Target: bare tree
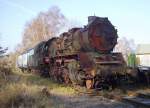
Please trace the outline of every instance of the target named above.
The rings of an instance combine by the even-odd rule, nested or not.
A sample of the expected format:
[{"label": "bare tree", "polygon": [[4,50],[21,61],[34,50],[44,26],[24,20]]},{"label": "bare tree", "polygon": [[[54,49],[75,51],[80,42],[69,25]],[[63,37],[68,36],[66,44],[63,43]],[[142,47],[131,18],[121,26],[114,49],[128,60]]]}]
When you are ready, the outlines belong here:
[{"label": "bare tree", "polygon": [[20,45],[22,49],[22,46],[24,50],[25,50],[34,46],[41,41],[47,40],[52,37],[58,35],[58,34],[63,27],[65,26],[65,22],[67,22],[67,20],[64,16],[60,11],[58,7],[52,7],[46,12],[42,12],[38,14],[38,16],[26,24],[23,34],[22,45]]},{"label": "bare tree", "polygon": [[120,39],[119,39],[117,44],[114,49],[114,52],[121,52],[123,55],[126,62],[129,55],[130,54],[135,52],[135,45],[134,40],[128,40],[128,39],[124,37]]}]

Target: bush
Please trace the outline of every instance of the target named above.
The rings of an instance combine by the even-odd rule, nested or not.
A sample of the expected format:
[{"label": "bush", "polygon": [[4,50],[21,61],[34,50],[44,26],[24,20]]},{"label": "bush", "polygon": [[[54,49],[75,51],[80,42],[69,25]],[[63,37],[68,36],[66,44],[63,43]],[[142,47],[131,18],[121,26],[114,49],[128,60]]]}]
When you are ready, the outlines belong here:
[{"label": "bush", "polygon": [[12,69],[11,62],[10,62],[8,57],[2,57],[4,58],[0,58],[0,78],[5,79],[7,79],[7,76],[11,74],[12,74]]},{"label": "bush", "polygon": [[0,78],[8,79],[7,78],[8,75],[12,75],[16,72],[14,71],[18,71],[18,69],[16,67],[16,60],[17,54],[15,53],[10,53],[9,56],[6,56],[0,57]]}]

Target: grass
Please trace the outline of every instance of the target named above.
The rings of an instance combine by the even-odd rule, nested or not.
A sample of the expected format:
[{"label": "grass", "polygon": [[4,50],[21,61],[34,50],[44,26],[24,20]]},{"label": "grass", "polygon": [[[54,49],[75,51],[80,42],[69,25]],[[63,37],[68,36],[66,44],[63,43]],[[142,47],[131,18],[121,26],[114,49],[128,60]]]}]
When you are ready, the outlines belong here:
[{"label": "grass", "polygon": [[22,72],[18,70],[16,71],[16,70],[12,72],[14,73],[9,75],[8,74],[7,79],[0,77],[0,104],[1,108],[64,108],[63,104],[57,102],[57,98],[54,97],[54,95],[59,95],[68,96],[73,95],[76,93],[74,89],[68,86],[61,84],[59,84],[53,81],[48,78],[43,78],[37,75],[29,73],[22,73]]},{"label": "grass", "polygon": [[75,94],[75,90],[69,86],[62,84],[60,84],[51,80],[48,78],[43,78],[37,75],[29,74],[28,75],[23,77],[22,80],[22,81],[27,83],[28,84],[36,85],[40,87],[41,88],[45,88],[46,87],[49,91],[54,93],[55,94],[62,95],[60,94],[65,95],[71,95]]}]

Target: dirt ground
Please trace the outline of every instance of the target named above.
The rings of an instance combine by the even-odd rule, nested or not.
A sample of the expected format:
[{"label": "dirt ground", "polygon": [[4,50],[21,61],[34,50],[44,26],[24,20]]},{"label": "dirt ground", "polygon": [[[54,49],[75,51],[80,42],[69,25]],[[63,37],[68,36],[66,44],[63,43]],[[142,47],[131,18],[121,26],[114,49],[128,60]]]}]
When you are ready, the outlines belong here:
[{"label": "dirt ground", "polygon": [[59,108],[135,108],[135,107],[129,104],[124,103],[113,100],[108,99],[101,96],[90,96],[86,95],[76,96],[61,96],[53,95],[53,100],[55,97],[56,102],[57,100],[58,105],[54,105],[57,106]]}]

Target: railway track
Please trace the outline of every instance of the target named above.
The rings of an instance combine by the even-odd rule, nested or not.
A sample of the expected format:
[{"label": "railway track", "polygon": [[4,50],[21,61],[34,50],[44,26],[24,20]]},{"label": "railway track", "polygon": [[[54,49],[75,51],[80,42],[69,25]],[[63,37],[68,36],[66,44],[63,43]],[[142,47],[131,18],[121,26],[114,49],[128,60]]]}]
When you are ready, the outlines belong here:
[{"label": "railway track", "polygon": [[122,101],[126,103],[129,103],[133,105],[137,108],[150,108],[150,93],[138,92],[140,93],[138,93],[134,96],[127,96],[122,98]]},{"label": "railway track", "polygon": [[[150,108],[150,92],[138,92],[133,96],[123,96],[125,97],[117,96],[114,95],[113,97],[112,94],[110,97],[108,92],[107,96],[109,97],[106,97],[104,96],[106,98],[115,100],[119,101],[123,103],[132,105],[136,108]],[[74,86],[74,88],[79,94],[80,95],[86,95],[91,96],[102,97],[103,95],[100,93],[103,93],[99,90],[93,89],[87,89],[83,87],[78,86]]]}]

